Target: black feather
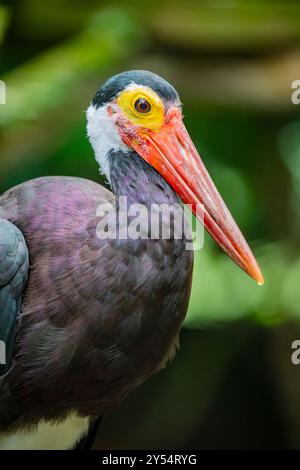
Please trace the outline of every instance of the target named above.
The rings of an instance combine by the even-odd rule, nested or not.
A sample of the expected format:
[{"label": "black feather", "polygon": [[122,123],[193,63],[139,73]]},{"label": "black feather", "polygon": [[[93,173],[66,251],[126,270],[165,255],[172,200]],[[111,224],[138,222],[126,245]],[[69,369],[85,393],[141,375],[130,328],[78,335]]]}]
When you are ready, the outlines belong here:
[{"label": "black feather", "polygon": [[0,375],[4,374],[9,368],[14,344],[14,336],[16,320],[21,308],[22,295],[26,284],[29,266],[29,258],[26,243],[21,232],[15,225],[4,219],[0,219],[0,340],[5,346],[5,364],[0,364]]},{"label": "black feather", "polygon": [[97,92],[91,103],[97,108],[105,104],[110,102],[123,90],[130,84],[133,83],[151,88],[154,91],[166,102],[176,102],[180,100],[177,92],[172,85],[162,78],[152,72],[139,70],[135,70],[131,71],[127,71],[114,76],[107,81]]}]

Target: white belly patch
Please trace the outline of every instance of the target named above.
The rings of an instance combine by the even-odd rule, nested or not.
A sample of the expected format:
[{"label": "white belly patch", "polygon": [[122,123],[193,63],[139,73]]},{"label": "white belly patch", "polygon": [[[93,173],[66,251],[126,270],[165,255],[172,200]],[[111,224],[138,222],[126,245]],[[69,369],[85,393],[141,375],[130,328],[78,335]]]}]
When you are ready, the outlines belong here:
[{"label": "white belly patch", "polygon": [[76,444],[83,436],[87,434],[90,422],[89,418],[81,418],[75,415],[70,415],[64,422],[57,424],[41,422],[34,431],[24,432],[19,432],[9,435],[0,435],[0,450],[65,450],[74,448]]}]

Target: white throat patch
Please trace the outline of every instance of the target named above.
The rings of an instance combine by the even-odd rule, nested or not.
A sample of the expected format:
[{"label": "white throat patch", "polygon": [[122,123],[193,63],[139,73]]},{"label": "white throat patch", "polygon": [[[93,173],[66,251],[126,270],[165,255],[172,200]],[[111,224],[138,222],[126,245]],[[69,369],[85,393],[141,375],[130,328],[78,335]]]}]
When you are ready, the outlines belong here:
[{"label": "white throat patch", "polygon": [[91,104],[87,110],[87,133],[91,144],[94,150],[96,161],[99,163],[101,172],[107,179],[110,183],[110,172],[108,158],[108,154],[110,150],[118,150],[129,151],[128,145],[124,144],[116,128],[113,117],[110,117],[107,112],[107,104],[98,108],[95,107]]}]

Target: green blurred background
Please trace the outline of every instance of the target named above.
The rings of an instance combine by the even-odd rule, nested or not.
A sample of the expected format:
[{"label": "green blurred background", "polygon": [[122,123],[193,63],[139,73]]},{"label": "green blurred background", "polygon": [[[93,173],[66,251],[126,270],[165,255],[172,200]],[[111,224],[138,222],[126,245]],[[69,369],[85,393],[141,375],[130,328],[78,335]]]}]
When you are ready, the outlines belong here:
[{"label": "green blurred background", "polygon": [[0,79],[7,83],[7,105],[0,105],[0,192],[28,179],[44,175],[78,175],[103,183],[86,137],[84,111],[99,85],[110,75],[128,69],[148,69],[162,75],[176,87],[184,104],[185,123],[221,193],[257,255],[266,279],[265,287],[259,287],[240,270],[206,237],[204,250],[197,252],[192,295],[187,319],[181,337],[181,349],[173,363],[133,393],[122,405],[105,417],[95,448],[300,448],[300,367],[291,364],[291,341],[300,338],[300,107],[291,103],[291,83],[300,77],[300,2],[235,0],[227,1],[156,1],[12,0],[0,6]]}]

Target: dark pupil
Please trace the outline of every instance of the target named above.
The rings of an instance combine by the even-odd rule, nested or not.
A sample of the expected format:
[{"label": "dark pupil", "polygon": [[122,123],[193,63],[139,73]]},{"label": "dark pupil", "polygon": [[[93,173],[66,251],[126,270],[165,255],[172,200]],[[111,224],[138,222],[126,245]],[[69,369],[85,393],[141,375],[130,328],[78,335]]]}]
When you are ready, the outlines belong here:
[{"label": "dark pupil", "polygon": [[143,98],[139,98],[135,103],[135,109],[140,113],[147,113],[151,110],[151,106],[149,102],[145,99]]}]

